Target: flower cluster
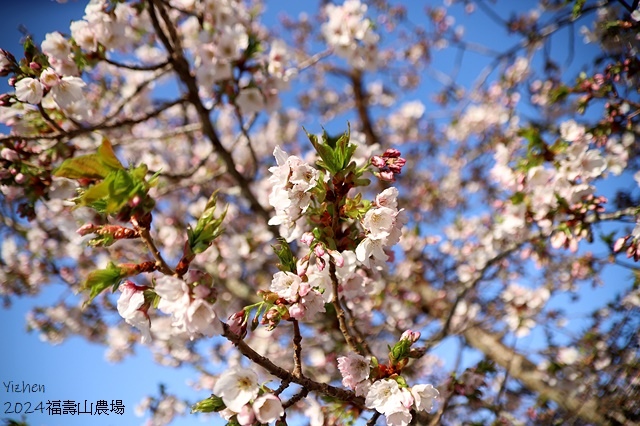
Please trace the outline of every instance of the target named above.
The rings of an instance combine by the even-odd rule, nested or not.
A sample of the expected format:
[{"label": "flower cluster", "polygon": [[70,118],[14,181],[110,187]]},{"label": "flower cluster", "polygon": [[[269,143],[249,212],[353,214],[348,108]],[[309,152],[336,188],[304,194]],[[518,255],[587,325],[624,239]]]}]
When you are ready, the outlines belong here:
[{"label": "flower cluster", "polygon": [[198,271],[189,271],[187,275],[187,281],[171,276],[163,276],[155,280],[154,292],[161,298],[157,308],[163,312],[171,315],[173,319],[173,326],[178,330],[187,332],[193,338],[200,334],[211,337],[222,333],[222,326],[213,306],[216,299],[216,293],[212,286],[212,279],[208,274],[204,274]]},{"label": "flower cluster", "polygon": [[394,186],[385,190],[376,196],[375,205],[365,215],[362,221],[362,224],[366,232],[366,236],[359,244],[356,249],[356,253],[357,259],[367,267],[370,268],[382,266],[389,258],[383,249],[396,244],[400,240],[402,226],[406,223],[407,219],[402,208],[398,211],[397,204],[398,190]]},{"label": "flower cluster", "polygon": [[235,416],[237,423],[243,426],[254,425],[256,420],[261,424],[275,421],[284,415],[284,409],[279,398],[271,393],[262,393],[258,381],[258,376],[253,370],[241,368],[234,368],[223,373],[213,387],[213,393],[222,399],[226,407],[221,413],[225,419],[229,420]]},{"label": "flower cluster", "polygon": [[352,66],[362,69],[375,69],[378,61],[377,54],[377,44],[379,37],[373,30],[372,22],[364,16],[368,7],[359,0],[347,0],[341,5],[328,4],[325,9],[328,20],[322,27],[322,32],[328,45],[332,47],[338,55],[346,59]]},{"label": "flower cluster", "polygon": [[276,210],[276,215],[269,220],[269,225],[281,225],[281,233],[290,241],[297,238],[301,232],[296,229],[296,222],[310,205],[312,198],[312,191],[318,182],[319,172],[296,156],[289,156],[278,145],[274,150],[273,154],[278,165],[269,169],[272,174],[268,181],[273,185],[269,198],[269,202]]},{"label": "flower cluster", "polygon": [[270,290],[275,293],[288,304],[288,312],[290,317],[298,320],[305,319],[310,319],[319,313],[325,312],[324,300],[321,293],[316,289],[311,286],[309,282],[301,280],[301,277],[293,273],[280,271],[275,274],[271,283]]},{"label": "flower cluster", "polygon": [[403,167],[406,163],[406,159],[400,157],[401,153],[396,149],[391,148],[386,150],[380,157],[376,155],[371,158],[371,162],[373,166],[380,169],[374,173],[377,177],[384,181],[395,182],[395,175],[400,174]]},{"label": "flower cluster", "polygon": [[411,409],[430,412],[433,408],[434,401],[439,395],[439,391],[429,384],[423,384],[415,385],[411,388],[405,387],[401,387],[396,380],[390,379],[383,379],[372,383],[366,395],[365,404],[367,408],[374,409],[380,413],[385,415],[387,426],[406,426],[411,422],[412,418]]},{"label": "flower cluster", "polygon": [[626,252],[627,258],[632,258],[636,261],[640,260],[640,221],[638,221],[632,232],[628,235],[617,239],[613,247],[613,251],[617,253],[625,250]]},{"label": "flower cluster", "polygon": [[536,325],[534,317],[544,306],[549,298],[550,294],[549,290],[543,287],[535,289],[528,289],[515,284],[510,284],[502,295],[502,299],[505,303],[505,308],[507,315],[506,321],[510,329],[515,332],[518,337],[529,335],[530,329]]},{"label": "flower cluster", "polygon": [[385,415],[388,426],[406,426],[412,421],[411,409],[430,412],[433,407],[434,400],[439,396],[439,392],[430,384],[421,384],[409,387],[402,376],[397,375],[407,363],[409,359],[418,357],[425,352],[421,349],[410,347],[420,339],[420,333],[408,330],[402,334],[400,339],[389,352],[389,365],[381,367],[375,359],[374,367],[371,366],[372,361],[359,354],[353,353],[338,358],[338,368],[342,376],[343,385],[355,390],[356,395],[365,397],[365,404],[367,408],[374,409],[380,413]]}]

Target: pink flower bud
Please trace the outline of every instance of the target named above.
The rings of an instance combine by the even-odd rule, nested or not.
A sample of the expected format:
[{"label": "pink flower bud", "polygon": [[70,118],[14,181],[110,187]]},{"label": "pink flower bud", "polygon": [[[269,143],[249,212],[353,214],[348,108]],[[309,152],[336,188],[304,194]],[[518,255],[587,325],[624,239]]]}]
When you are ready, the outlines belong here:
[{"label": "pink flower bud", "polygon": [[628,237],[622,237],[617,240],[616,241],[613,248],[613,251],[616,252],[616,253],[621,251],[624,245],[628,239],[630,237],[626,236]]},{"label": "pink flower bud", "polygon": [[242,407],[241,411],[237,414],[236,418],[238,422],[241,426],[246,426],[254,424],[255,417],[254,412],[252,408],[248,403]]},{"label": "pink flower bud", "polygon": [[305,311],[303,306],[299,303],[296,303],[289,307],[289,313],[291,317],[297,320],[301,320],[304,316]]},{"label": "pink flower bud", "polygon": [[316,245],[314,251],[316,256],[318,257],[322,257],[326,253],[324,247],[325,246],[321,243],[320,243]]},{"label": "pink flower bud", "polygon": [[387,149],[383,154],[383,157],[393,158],[397,158],[400,157],[401,154],[399,150],[393,148],[389,148],[391,149]]},{"label": "pink flower bud", "polygon": [[244,309],[233,314],[229,318],[229,322],[228,324],[232,332],[238,335],[243,335],[246,330],[247,322],[246,324]]},{"label": "pink flower bud", "polygon": [[301,242],[306,245],[309,246],[311,245],[315,238],[311,232],[305,232],[301,237]]},{"label": "pink flower bud", "polygon": [[414,343],[420,339],[421,333],[417,331],[407,330],[402,334],[400,341],[401,340],[407,340],[411,342],[412,343]]},{"label": "pink flower bud", "polygon": [[296,274],[301,277],[305,275],[307,271],[308,267],[309,259],[309,255],[306,255],[306,256],[300,259],[296,262]]},{"label": "pink flower bud", "polygon": [[28,178],[22,173],[18,173],[14,178],[16,183],[21,184],[25,183],[26,182]]},{"label": "pink flower bud", "polygon": [[373,166],[378,168],[382,168],[386,166],[386,161],[382,158],[379,156],[374,156],[371,158],[371,162]]},{"label": "pink flower bud", "polygon": [[337,267],[341,267],[344,266],[344,259],[341,253],[335,250],[329,249],[327,249],[330,255],[334,260]]}]

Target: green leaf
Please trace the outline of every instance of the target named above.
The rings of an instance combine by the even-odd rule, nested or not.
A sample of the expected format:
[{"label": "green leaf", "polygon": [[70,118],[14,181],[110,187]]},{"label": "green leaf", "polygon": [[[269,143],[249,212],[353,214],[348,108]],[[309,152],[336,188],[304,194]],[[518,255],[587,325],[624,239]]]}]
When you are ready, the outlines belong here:
[{"label": "green leaf", "polygon": [[204,413],[217,412],[222,410],[226,407],[224,403],[221,398],[214,395],[211,395],[210,397],[202,400],[194,404],[191,409],[191,413],[195,413],[200,412]]},{"label": "green leaf", "polygon": [[[356,149],[356,145],[350,143],[350,125],[348,125],[348,129],[344,134],[339,137],[336,143],[336,154],[341,171],[342,170],[346,169],[351,162],[351,158]],[[353,166],[355,170],[355,162]]]},{"label": "green leaf", "polygon": [[276,266],[282,271],[287,272],[291,272],[295,273],[297,269],[296,264],[296,259],[293,254],[288,244],[284,238],[278,238],[279,244],[272,245],[272,249],[273,248],[280,261],[280,263]]},{"label": "green leaf", "polygon": [[331,139],[325,131],[323,131],[322,142],[319,142],[317,136],[309,133],[303,128],[313,146],[321,159],[318,161],[318,165],[328,171],[333,175],[339,172],[341,168],[338,163],[331,141]]},{"label": "green leaf", "polygon": [[90,290],[89,300],[85,303],[88,304],[97,296],[111,286],[114,290],[118,287],[121,281],[124,277],[122,273],[122,269],[111,262],[108,263],[107,268],[94,271],[89,274],[82,286],[82,290]]},{"label": "green leaf", "polygon": [[71,179],[105,179],[110,172],[125,169],[115,155],[113,148],[109,141],[105,137],[97,153],[84,155],[65,160],[52,174],[57,177],[63,177]]},{"label": "green leaf", "polygon": [[197,254],[201,253],[207,250],[216,238],[223,232],[222,223],[226,214],[227,209],[216,219],[214,215],[216,210],[217,198],[217,191],[212,194],[205,207],[205,209],[194,228],[187,227],[188,242],[191,249],[192,253]]}]

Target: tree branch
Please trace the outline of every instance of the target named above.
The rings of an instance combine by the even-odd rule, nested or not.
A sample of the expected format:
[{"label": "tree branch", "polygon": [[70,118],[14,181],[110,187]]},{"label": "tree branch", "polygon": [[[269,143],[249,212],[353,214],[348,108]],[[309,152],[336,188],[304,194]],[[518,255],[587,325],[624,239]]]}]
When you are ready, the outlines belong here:
[{"label": "tree branch", "polygon": [[303,376],[297,377],[288,371],[276,365],[270,360],[254,351],[247,343],[231,331],[228,325],[223,323],[223,336],[236,346],[241,353],[248,359],[265,368],[268,372],[282,380],[298,384],[311,393],[311,391],[339,399],[364,409],[364,398],[356,396],[354,392],[342,389],[323,383],[319,383],[313,380]]}]

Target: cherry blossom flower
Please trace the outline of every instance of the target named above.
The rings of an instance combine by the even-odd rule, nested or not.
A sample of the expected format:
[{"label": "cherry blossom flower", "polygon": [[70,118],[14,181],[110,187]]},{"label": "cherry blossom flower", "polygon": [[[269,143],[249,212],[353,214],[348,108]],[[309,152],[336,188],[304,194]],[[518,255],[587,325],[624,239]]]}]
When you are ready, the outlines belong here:
[{"label": "cherry blossom flower", "polygon": [[50,88],[55,86],[60,83],[60,78],[56,72],[51,68],[45,68],[40,75],[40,82],[46,86]]},{"label": "cherry blossom flower", "polygon": [[258,376],[252,370],[241,368],[234,368],[223,372],[213,387],[213,393],[222,399],[226,406],[231,410],[237,413],[241,412],[243,406],[252,400],[257,397],[259,391]]},{"label": "cherry blossom flower", "polygon": [[242,408],[238,414],[236,415],[236,419],[241,426],[249,426],[253,424],[255,420],[255,413],[253,407],[247,404],[242,407]]},{"label": "cherry blossom flower", "polygon": [[16,96],[18,100],[32,104],[37,104],[41,102],[43,95],[43,86],[39,80],[33,78],[27,77],[18,81],[15,85],[16,92]]},{"label": "cherry blossom flower", "polygon": [[60,79],[59,83],[51,89],[52,96],[56,103],[63,109],[69,107],[74,103],[82,100],[84,96],[82,89],[87,85],[81,78],[72,76],[65,76]]},{"label": "cherry blossom flower", "polygon": [[439,396],[438,390],[434,388],[431,384],[420,384],[414,385],[411,389],[411,393],[413,396],[415,405],[417,410],[421,411],[423,410],[429,412],[433,409],[434,400]]},{"label": "cherry blossom flower", "polygon": [[278,294],[278,296],[293,302],[297,300],[302,282],[300,277],[290,272],[280,271],[274,274],[270,289],[270,290]]},{"label": "cherry blossom flower", "polygon": [[373,239],[366,237],[358,245],[355,252],[358,260],[364,265],[369,268],[383,264],[388,260],[388,256],[384,251],[384,241],[379,239]]},{"label": "cherry blossom flower", "polygon": [[385,415],[386,421],[387,426],[408,426],[412,419],[412,415],[408,409],[400,409],[397,411],[392,412]]},{"label": "cherry blossom flower", "polygon": [[270,393],[267,393],[255,399],[252,406],[255,416],[260,423],[269,423],[275,421],[284,415],[284,409],[280,400],[278,397]]},{"label": "cherry blossom flower", "polygon": [[296,156],[290,156],[278,146],[272,151],[278,165],[269,169],[272,175],[268,178],[272,187],[269,197],[269,203],[276,209],[276,215],[269,220],[269,225],[281,225],[281,233],[286,237],[287,241],[291,241],[302,235],[302,230],[296,231],[296,222],[301,214],[305,212],[311,201],[311,191],[317,183],[319,174],[318,170],[310,166]]},{"label": "cherry blossom flower", "polygon": [[189,304],[189,290],[187,284],[181,279],[170,276],[163,276],[156,279],[155,283],[154,290],[161,298],[157,308],[166,313],[178,316],[185,312]]},{"label": "cherry blossom flower", "polygon": [[404,395],[396,381],[389,379],[383,379],[372,383],[366,396],[365,404],[367,408],[374,409],[382,414],[393,413],[403,406]]},{"label": "cherry blossom flower", "polygon": [[368,360],[364,357],[355,353],[350,353],[346,356],[338,357],[338,368],[343,377],[342,384],[348,388],[355,389],[357,384],[362,381],[368,379],[370,371],[370,365]]},{"label": "cherry blossom flower", "polygon": [[144,288],[140,287],[129,281],[120,285],[119,289],[121,294],[117,302],[117,310],[121,317],[129,324],[141,331],[142,335],[141,339],[142,343],[147,343],[151,342],[150,325],[150,320],[145,310],[142,309],[145,302],[143,292]]},{"label": "cherry blossom flower", "polygon": [[44,53],[51,58],[62,60],[67,59],[67,58],[71,52],[71,46],[69,42],[60,32],[56,32],[46,34],[45,39],[42,43],[41,46],[43,53]]},{"label": "cherry blossom flower", "polygon": [[201,334],[210,337],[222,333],[222,326],[211,302],[206,297],[211,296],[211,291],[202,285],[197,285],[192,291],[186,282],[178,278],[170,276],[164,276],[156,279],[154,290],[161,298],[158,304],[158,309],[172,316],[172,325],[178,330],[187,332],[191,338]]},{"label": "cherry blossom flower", "polygon": [[379,38],[373,31],[373,26],[370,20],[364,17],[368,7],[357,0],[347,0],[341,5],[328,4],[324,9],[329,20],[322,25],[322,32],[328,45],[332,46],[338,55],[345,58],[354,66],[358,68],[374,69],[377,63],[377,55],[376,44]]},{"label": "cherry blossom flower", "polygon": [[219,335],[223,333],[222,325],[215,312],[212,304],[200,298],[195,298],[188,306],[184,320],[184,327],[190,334],[194,335],[199,333],[205,336],[211,337],[215,335]]}]

